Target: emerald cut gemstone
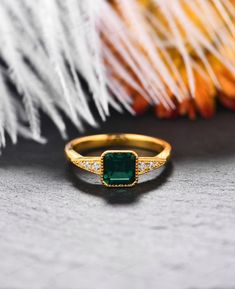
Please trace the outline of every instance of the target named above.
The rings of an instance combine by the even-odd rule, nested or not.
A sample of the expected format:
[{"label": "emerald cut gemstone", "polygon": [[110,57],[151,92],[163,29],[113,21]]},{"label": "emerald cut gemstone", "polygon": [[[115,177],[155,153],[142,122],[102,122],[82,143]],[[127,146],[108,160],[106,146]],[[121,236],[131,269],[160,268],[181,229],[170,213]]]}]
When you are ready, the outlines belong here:
[{"label": "emerald cut gemstone", "polygon": [[115,186],[119,185],[126,186],[131,185],[135,182],[136,178],[136,155],[132,152],[108,152],[104,154],[103,159],[103,179],[104,183],[108,186]]}]

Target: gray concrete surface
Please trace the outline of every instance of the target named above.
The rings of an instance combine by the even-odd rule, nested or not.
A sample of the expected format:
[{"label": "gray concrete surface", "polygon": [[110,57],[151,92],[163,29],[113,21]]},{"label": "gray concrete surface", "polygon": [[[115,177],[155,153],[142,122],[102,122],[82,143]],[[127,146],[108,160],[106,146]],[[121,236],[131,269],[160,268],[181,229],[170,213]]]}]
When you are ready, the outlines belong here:
[{"label": "gray concrete surface", "polygon": [[[135,119],[128,116],[115,116],[97,130],[89,129],[88,133],[109,132],[133,132],[159,136],[172,142],[174,149],[174,155],[171,163],[156,176],[152,174],[133,189],[113,190],[103,188],[98,180],[74,170],[66,164],[63,153],[64,143],[51,126],[45,130],[50,142],[45,147],[23,139],[17,146],[8,145],[0,160],[0,289],[169,289],[235,289],[235,114],[221,112],[212,120],[191,122],[187,120],[159,121],[150,115]],[[71,129],[70,138],[77,135]]]}]

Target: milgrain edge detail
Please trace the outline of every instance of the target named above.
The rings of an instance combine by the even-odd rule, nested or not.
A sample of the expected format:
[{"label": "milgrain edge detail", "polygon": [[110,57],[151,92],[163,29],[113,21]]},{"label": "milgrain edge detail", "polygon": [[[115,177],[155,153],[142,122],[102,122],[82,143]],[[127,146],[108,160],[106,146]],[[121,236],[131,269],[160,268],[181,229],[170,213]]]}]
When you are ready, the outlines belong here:
[{"label": "milgrain edge detail", "polygon": [[[100,177],[101,175],[101,181],[104,186],[112,188],[110,187],[114,187],[132,187],[138,183],[138,155],[135,151],[129,150],[106,150],[108,151],[104,151],[101,155],[101,172]],[[135,155],[135,180],[133,183],[129,184],[120,184],[110,185],[105,182],[103,177],[104,169],[104,161],[103,163],[104,157],[107,153],[133,153],[131,154]]]}]

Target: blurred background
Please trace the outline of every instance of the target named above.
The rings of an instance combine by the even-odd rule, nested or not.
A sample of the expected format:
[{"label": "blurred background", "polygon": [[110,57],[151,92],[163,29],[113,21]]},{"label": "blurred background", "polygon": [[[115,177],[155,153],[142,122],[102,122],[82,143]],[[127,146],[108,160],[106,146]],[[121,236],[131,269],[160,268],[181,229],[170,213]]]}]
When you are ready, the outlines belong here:
[{"label": "blurred background", "polygon": [[[235,227],[235,122],[234,35],[235,3],[231,0],[121,0],[117,1],[97,0],[72,1],[44,0],[33,2],[26,0],[1,0],[0,7],[0,231],[0,289],[10,288],[117,289],[121,288],[202,289],[234,289],[235,279]],[[69,139],[84,135],[115,132],[144,134],[163,138],[173,145],[172,159],[166,167],[141,177],[138,186],[130,189],[108,189],[103,187],[97,177],[70,166],[64,156],[64,146]]]}]

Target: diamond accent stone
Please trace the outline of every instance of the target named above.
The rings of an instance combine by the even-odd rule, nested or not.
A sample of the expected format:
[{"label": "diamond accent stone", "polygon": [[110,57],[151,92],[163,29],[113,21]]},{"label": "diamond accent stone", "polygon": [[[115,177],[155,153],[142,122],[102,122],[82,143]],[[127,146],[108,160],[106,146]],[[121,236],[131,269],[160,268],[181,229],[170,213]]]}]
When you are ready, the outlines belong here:
[{"label": "diamond accent stone", "polygon": [[89,162],[85,162],[85,169],[90,170],[91,168],[91,164]]},{"label": "diamond accent stone", "polygon": [[152,160],[149,164],[149,169],[152,170],[154,168],[155,164]]},{"label": "diamond accent stone", "polygon": [[139,171],[142,172],[146,170],[146,164],[144,162],[140,162],[139,165]]},{"label": "diamond accent stone", "polygon": [[93,170],[95,171],[99,171],[100,167],[100,164],[97,162],[95,162],[92,167]]}]

